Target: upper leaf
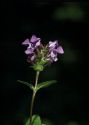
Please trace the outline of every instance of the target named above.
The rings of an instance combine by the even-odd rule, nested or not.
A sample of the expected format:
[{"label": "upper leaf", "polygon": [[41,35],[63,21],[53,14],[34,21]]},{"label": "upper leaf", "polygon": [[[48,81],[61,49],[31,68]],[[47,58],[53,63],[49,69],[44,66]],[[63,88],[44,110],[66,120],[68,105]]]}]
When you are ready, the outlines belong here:
[{"label": "upper leaf", "polygon": [[45,88],[57,82],[56,80],[50,80],[52,81],[48,81],[40,83],[37,85],[37,90],[42,89],[40,88]]},{"label": "upper leaf", "polygon": [[34,90],[34,86],[27,82],[19,80],[16,80],[19,82],[27,86],[31,89]]}]

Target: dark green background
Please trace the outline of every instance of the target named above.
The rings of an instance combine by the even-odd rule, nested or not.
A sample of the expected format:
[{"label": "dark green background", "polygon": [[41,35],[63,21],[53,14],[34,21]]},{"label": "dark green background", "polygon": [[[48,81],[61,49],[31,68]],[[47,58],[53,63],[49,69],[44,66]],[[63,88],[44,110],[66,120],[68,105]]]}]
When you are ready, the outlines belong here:
[{"label": "dark green background", "polygon": [[31,96],[32,92],[25,86],[17,82],[18,79],[34,83],[35,73],[29,66],[30,65],[26,61],[26,56],[24,53],[25,48],[21,44],[26,38],[30,38],[34,34],[41,38],[43,44],[47,44],[49,40],[58,40],[63,47],[65,52],[62,56],[59,57],[59,61],[46,68],[40,75],[39,81],[53,80],[53,79],[58,81],[58,83],[46,89],[41,90],[36,97],[34,109],[34,114],[39,114],[43,119],[47,119],[51,121],[56,125],[69,125],[70,121],[78,123],[80,125],[89,125],[89,90],[88,86],[89,82],[89,71],[88,69],[89,59],[89,2],[59,2],[55,0],[53,1],[45,1],[43,2],[39,0],[35,0],[31,1],[27,0],[8,0],[7,2],[3,0],[2,8],[2,12],[6,11],[3,15],[3,28],[2,32],[3,32],[1,43],[3,57],[2,55],[1,58],[3,66],[1,66],[1,72],[3,75],[3,79],[0,84],[1,84],[1,100],[2,98],[1,105],[1,122],[0,124],[5,125],[23,125],[25,119],[29,117],[30,104]]}]

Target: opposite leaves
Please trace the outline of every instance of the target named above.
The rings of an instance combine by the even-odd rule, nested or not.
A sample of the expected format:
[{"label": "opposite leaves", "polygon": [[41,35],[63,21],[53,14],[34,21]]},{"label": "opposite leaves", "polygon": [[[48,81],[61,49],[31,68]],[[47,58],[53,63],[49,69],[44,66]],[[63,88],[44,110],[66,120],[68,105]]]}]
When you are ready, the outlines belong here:
[{"label": "opposite leaves", "polygon": [[27,86],[32,90],[37,92],[39,90],[42,88],[45,88],[57,82],[56,80],[46,81],[47,82],[38,83],[36,87],[27,82],[26,82],[19,80],[17,81]]}]

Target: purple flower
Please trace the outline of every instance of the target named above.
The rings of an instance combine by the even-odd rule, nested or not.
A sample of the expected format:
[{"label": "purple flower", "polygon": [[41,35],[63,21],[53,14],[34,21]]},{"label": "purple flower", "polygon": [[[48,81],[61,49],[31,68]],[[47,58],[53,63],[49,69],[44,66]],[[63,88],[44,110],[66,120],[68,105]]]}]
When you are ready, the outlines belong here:
[{"label": "purple flower", "polygon": [[51,42],[50,40],[49,45],[50,46],[48,46],[50,50],[51,51],[55,51],[60,54],[63,54],[64,52],[63,48],[61,48],[63,47],[58,45],[58,41]]},{"label": "purple flower", "polygon": [[58,54],[63,54],[64,52],[63,48],[61,48],[63,47],[59,45],[57,40],[53,41],[49,41],[49,43],[47,45],[43,46],[40,41],[41,41],[41,39],[36,37],[35,35],[31,35],[33,36],[29,39],[27,39],[21,44],[27,46],[27,49],[25,50],[25,54],[27,54],[28,58],[27,56],[27,61],[33,64],[33,65],[37,64],[37,66],[39,65],[43,67],[46,65],[55,61],[55,63],[58,59]]},{"label": "purple flower", "polygon": [[48,45],[49,51],[48,60],[52,61],[50,62],[57,61],[58,60],[57,55],[58,54],[63,54],[64,52],[63,48],[61,48],[63,47],[58,45],[58,41],[53,41],[55,42],[50,41]]},{"label": "purple flower", "polygon": [[28,45],[27,50],[24,52],[28,55],[29,54],[32,54],[37,47],[40,46],[40,38],[37,38],[34,34],[29,41],[29,39],[27,39],[21,44],[24,45]]}]

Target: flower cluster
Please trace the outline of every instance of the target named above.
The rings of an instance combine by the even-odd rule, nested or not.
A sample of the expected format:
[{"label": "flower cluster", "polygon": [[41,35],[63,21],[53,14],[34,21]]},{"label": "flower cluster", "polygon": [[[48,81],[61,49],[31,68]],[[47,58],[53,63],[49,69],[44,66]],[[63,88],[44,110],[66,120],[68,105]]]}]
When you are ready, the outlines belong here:
[{"label": "flower cluster", "polygon": [[48,64],[58,60],[58,54],[63,54],[64,52],[63,48],[61,48],[63,47],[59,45],[57,40],[55,41],[49,41],[49,43],[47,45],[43,46],[41,42],[41,39],[36,37],[35,35],[31,35],[33,36],[29,39],[31,40],[27,39],[21,44],[27,46],[27,48],[25,52],[26,55],[28,55],[28,57],[27,61],[32,63],[33,65],[37,67],[37,66],[41,65],[39,66],[43,67]]}]

